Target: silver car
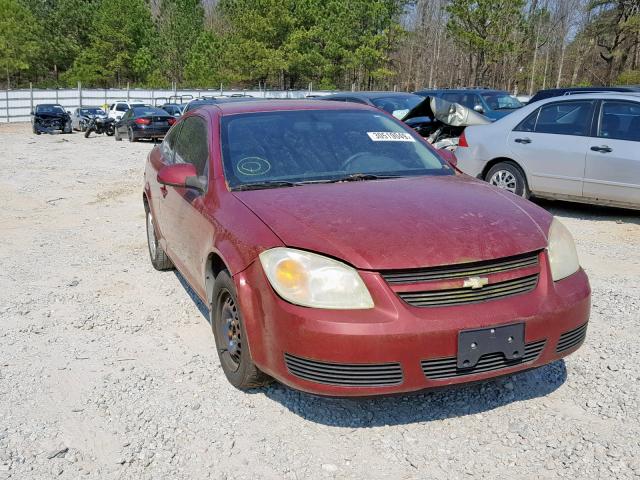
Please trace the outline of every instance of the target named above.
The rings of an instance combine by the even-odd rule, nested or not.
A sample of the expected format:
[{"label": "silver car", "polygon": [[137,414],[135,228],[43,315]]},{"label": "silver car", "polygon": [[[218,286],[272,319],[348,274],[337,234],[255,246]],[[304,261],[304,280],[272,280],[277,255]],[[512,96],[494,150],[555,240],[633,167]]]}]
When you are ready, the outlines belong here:
[{"label": "silver car", "polygon": [[71,115],[72,127],[74,130],[78,130],[84,132],[90,120],[97,117],[106,118],[107,116],[106,112],[100,107],[94,106],[84,107],[76,108]]},{"label": "silver car", "polygon": [[601,93],[551,98],[533,103],[490,125],[467,127],[455,153],[459,168],[464,172],[524,197],[530,196],[640,209],[640,93]]}]

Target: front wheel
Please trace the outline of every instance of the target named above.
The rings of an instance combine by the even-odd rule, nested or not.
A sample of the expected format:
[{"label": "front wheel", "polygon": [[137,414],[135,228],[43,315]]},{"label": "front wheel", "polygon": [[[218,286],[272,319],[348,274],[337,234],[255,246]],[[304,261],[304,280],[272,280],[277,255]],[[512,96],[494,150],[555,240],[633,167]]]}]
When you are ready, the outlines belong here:
[{"label": "front wheel", "polygon": [[257,368],[253,361],[248,347],[246,332],[239,307],[235,286],[228,272],[223,270],[216,277],[210,309],[210,321],[213,331],[218,354],[223,371],[229,382],[235,387],[241,390],[245,390],[269,384],[273,380]]},{"label": "front wheel", "polygon": [[93,130],[93,128],[89,127],[90,128],[86,128],[84,132],[84,137],[87,138],[88,138]]},{"label": "front wheel", "polygon": [[499,162],[490,169],[485,176],[485,180],[490,184],[497,187],[508,191],[524,198],[529,198],[530,193],[524,173],[518,166],[510,162]]},{"label": "front wheel", "polygon": [[113,136],[115,132],[114,126],[111,124],[106,127],[106,131],[105,132],[107,136]]},{"label": "front wheel", "polygon": [[72,124],[70,121],[66,123],[65,124],[62,131],[62,132],[66,134],[72,133]]}]

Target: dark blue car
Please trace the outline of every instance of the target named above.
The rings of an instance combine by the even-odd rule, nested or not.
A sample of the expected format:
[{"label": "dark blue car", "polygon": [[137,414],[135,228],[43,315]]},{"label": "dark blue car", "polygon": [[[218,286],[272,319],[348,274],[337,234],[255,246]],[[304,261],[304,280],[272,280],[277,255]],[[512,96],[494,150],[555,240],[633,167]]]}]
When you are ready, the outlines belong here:
[{"label": "dark blue car", "polygon": [[484,115],[493,121],[497,120],[522,107],[522,103],[510,94],[504,91],[485,89],[436,89],[432,90],[424,90],[413,92],[416,94],[425,97],[437,97],[453,103],[457,103]]}]

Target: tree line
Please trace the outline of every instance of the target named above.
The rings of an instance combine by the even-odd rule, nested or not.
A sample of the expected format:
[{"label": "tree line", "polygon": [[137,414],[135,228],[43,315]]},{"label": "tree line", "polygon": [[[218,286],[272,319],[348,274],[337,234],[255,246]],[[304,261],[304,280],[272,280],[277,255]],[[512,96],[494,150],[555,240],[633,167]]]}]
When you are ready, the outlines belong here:
[{"label": "tree line", "polygon": [[4,85],[15,89],[32,83],[38,87],[73,86],[80,80],[85,86],[100,87],[136,86],[155,87],[207,88],[225,86],[288,89],[305,88],[312,82],[314,89],[389,89],[412,90],[426,87],[486,86],[533,94],[539,88],[572,85],[640,84],[640,0],[27,0],[0,0],[0,67]]}]

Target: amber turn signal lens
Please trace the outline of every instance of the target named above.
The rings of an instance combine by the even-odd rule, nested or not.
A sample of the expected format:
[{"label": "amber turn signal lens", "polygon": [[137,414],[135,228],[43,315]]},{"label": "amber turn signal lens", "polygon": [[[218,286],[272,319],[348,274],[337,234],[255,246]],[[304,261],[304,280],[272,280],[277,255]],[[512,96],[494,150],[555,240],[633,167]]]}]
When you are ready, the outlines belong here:
[{"label": "amber turn signal lens", "polygon": [[302,265],[294,260],[290,259],[284,259],[278,263],[275,270],[275,275],[278,282],[284,287],[288,289],[294,289],[302,287],[306,282],[306,275]]}]

